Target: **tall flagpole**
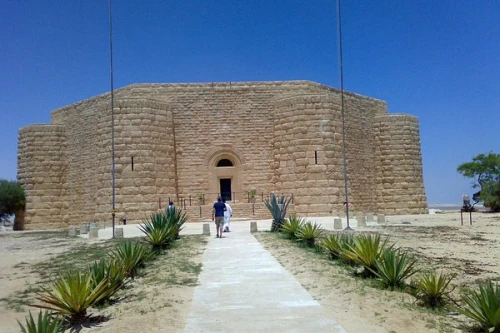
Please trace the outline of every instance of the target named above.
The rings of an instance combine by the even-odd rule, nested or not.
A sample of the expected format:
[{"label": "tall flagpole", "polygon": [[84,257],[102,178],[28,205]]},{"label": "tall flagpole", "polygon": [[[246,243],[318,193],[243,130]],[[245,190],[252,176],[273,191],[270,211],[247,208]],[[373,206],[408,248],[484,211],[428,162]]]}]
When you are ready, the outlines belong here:
[{"label": "tall flagpole", "polygon": [[116,216],[115,207],[115,154],[114,139],[115,135],[114,124],[114,90],[113,67],[113,54],[112,31],[112,0],[109,0],[109,34],[110,56],[110,75],[111,97],[111,141],[112,175],[112,238],[115,238],[115,214]]},{"label": "tall flagpole", "polygon": [[346,157],[346,148],[345,125],[344,100],[344,89],[343,66],[343,61],[342,38],[341,10],[341,0],[337,0],[338,10],[337,9],[338,17],[338,26],[339,48],[339,56],[340,78],[341,102],[342,133],[343,143],[343,165],[344,181],[345,199],[344,204],[346,208],[346,214],[347,226],[344,230],[354,230],[350,227],[349,216],[349,211],[348,188],[347,168]]}]

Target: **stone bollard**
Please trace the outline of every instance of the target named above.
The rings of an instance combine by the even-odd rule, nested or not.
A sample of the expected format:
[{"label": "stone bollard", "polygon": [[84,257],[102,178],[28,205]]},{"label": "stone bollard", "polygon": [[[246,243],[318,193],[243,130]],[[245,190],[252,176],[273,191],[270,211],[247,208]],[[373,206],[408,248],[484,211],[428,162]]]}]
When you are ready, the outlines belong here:
[{"label": "stone bollard", "polygon": [[204,224],[203,225],[203,235],[210,235],[210,224],[206,223]]},{"label": "stone bollard", "polygon": [[96,227],[92,228],[91,228],[89,232],[89,239],[97,239],[98,237],[98,230],[100,230]]},{"label": "stone bollard", "polygon": [[68,230],[68,236],[71,237],[76,237],[77,235],[77,228],[75,227],[69,227]]},{"label": "stone bollard", "polygon": [[374,218],[374,214],[372,213],[367,213],[366,218],[366,222],[375,222]]},{"label": "stone bollard", "polygon": [[358,227],[366,227],[366,223],[365,216],[363,214],[359,214],[356,218],[356,219],[358,223]]},{"label": "stone bollard", "polygon": [[384,224],[386,223],[385,216],[384,214],[377,214],[377,223],[380,224]]},{"label": "stone bollard", "polygon": [[253,233],[258,231],[257,224],[257,222],[251,222],[250,227],[250,232]]},{"label": "stone bollard", "polygon": [[123,228],[115,228],[115,238],[124,238],[124,232]]},{"label": "stone bollard", "polygon": [[81,224],[80,227],[80,235],[85,234],[89,233],[88,232],[88,228],[87,224]]},{"label": "stone bollard", "polygon": [[338,218],[335,218],[334,221],[334,229],[342,229],[342,219]]}]

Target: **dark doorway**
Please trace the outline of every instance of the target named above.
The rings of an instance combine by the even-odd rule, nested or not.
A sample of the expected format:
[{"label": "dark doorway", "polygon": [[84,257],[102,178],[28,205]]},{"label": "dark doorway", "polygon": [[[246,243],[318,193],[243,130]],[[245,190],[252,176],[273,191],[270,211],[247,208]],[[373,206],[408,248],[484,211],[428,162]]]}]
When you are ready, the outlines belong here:
[{"label": "dark doorway", "polygon": [[221,198],[227,200],[227,201],[231,201],[232,197],[230,196],[232,195],[231,188],[231,179],[220,179],[220,192]]}]

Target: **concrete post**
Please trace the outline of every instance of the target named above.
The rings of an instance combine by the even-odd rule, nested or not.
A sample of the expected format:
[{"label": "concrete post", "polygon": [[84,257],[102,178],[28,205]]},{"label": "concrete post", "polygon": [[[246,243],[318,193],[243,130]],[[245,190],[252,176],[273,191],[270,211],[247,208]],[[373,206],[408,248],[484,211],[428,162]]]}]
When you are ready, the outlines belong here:
[{"label": "concrete post", "polygon": [[372,213],[367,213],[366,218],[366,222],[375,222],[374,218],[374,214]]},{"label": "concrete post", "polygon": [[334,221],[334,229],[342,229],[342,220],[339,218],[335,218]]},{"label": "concrete post", "polygon": [[123,228],[115,228],[115,238],[124,238],[124,232]]},{"label": "concrete post", "polygon": [[77,235],[76,227],[69,227],[68,230],[68,236],[71,237],[76,237]]},{"label": "concrete post", "polygon": [[250,227],[250,232],[253,233],[258,231],[257,224],[257,222],[251,222]]},{"label": "concrete post", "polygon": [[97,239],[98,237],[98,232],[99,228],[95,227],[93,228],[91,228],[89,232],[89,239]]},{"label": "concrete post", "polygon": [[204,224],[203,225],[203,235],[210,235],[210,224],[206,223]]},{"label": "concrete post", "polygon": [[356,218],[358,223],[358,227],[366,227],[366,224],[365,215],[360,213]]},{"label": "concrete post", "polygon": [[383,214],[377,214],[377,223],[380,224],[384,224],[386,223],[385,219],[385,215]]},{"label": "concrete post", "polygon": [[88,233],[87,224],[81,224],[80,227],[80,235],[85,234],[87,234]]}]

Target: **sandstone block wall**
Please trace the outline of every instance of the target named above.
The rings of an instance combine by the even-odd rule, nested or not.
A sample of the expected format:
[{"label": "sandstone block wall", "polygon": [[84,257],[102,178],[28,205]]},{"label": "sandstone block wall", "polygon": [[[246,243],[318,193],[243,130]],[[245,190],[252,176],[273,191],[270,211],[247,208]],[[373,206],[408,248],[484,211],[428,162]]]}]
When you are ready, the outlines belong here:
[{"label": "sandstone block wall", "polygon": [[[158,199],[165,205],[169,197],[176,201],[203,192],[208,203],[216,199],[220,178],[231,179],[231,190],[241,198],[249,189],[256,189],[258,193],[294,193],[294,212],[306,215],[326,215],[343,210],[344,196],[340,91],[307,81],[284,81],[280,82],[261,82],[182,84],[141,84],[129,86],[115,91],[115,162],[117,218],[127,217],[127,221],[139,221],[158,209]],[[57,226],[76,225],[83,222],[111,219],[111,111],[109,94],[104,94],[52,112],[52,125],[33,125],[20,130],[18,178],[27,192],[26,228],[34,229],[42,224]],[[425,212],[426,204],[422,178],[418,124],[415,118],[391,118],[386,112],[386,102],[351,93],[345,92],[345,122],[350,206],[357,211],[395,213],[406,211],[417,213]],[[222,158],[231,160],[231,167],[217,167],[217,162]]]},{"label": "sandstone block wall", "polygon": [[375,138],[375,171],[376,189],[375,193],[376,199],[376,212],[388,214],[419,214],[427,212],[427,202],[424,188],[418,119],[409,115],[393,115],[376,116],[374,123],[374,129],[377,134]]},{"label": "sandstone block wall", "polygon": [[66,143],[65,127],[54,125],[32,125],[21,129],[19,134],[18,165],[19,170],[18,178],[25,191],[27,201],[25,218],[31,229],[41,229],[60,228],[65,226],[68,220],[68,204],[66,197],[68,188],[66,178],[67,161],[65,153]]},{"label": "sandstone block wall", "polygon": [[[376,179],[374,171],[376,161],[374,158],[375,148],[374,141],[375,143],[374,117],[387,114],[385,102],[359,95],[347,94],[344,98],[345,126],[346,136],[346,151],[350,209],[357,212],[371,212],[376,211]],[[340,95],[337,91],[337,96],[340,105]],[[341,133],[340,129],[337,133]]]},{"label": "sandstone block wall", "polygon": [[[125,217],[129,220],[141,220],[157,209],[157,198],[175,192],[175,155],[173,121],[173,117],[170,106],[158,101],[143,99],[125,99],[121,98],[115,104],[115,170],[116,200],[115,205],[118,219]],[[99,200],[95,217],[98,220],[110,219],[112,188],[108,185],[112,183],[110,154],[108,149],[107,153],[100,154],[100,166],[106,166],[100,169],[100,177]],[[111,117],[107,116],[100,124],[99,134],[102,138],[99,144],[100,151],[104,151],[111,146]]]},{"label": "sandstone block wall", "polygon": [[332,96],[326,95],[313,96],[289,97],[276,104],[277,115],[274,119],[274,164],[276,176],[276,182],[280,193],[294,193],[296,210],[298,215],[328,215],[332,213],[332,209],[341,210],[343,198],[342,140],[338,134],[341,130],[338,104]]}]

